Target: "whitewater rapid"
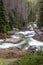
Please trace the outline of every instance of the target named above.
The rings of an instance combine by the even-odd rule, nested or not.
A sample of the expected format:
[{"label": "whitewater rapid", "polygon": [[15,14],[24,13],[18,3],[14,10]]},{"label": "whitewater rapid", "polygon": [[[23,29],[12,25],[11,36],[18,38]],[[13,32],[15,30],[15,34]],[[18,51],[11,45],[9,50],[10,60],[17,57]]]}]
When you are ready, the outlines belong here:
[{"label": "whitewater rapid", "polygon": [[[24,40],[19,43],[15,44],[11,43],[2,43],[1,45],[1,41],[0,43],[0,47],[1,49],[6,48],[15,47],[19,47],[23,45],[24,43],[25,45],[26,40],[28,39],[28,45],[31,46],[37,46],[35,47],[43,46],[43,42],[39,41],[36,40],[32,38],[36,33],[33,31],[23,31],[25,32],[21,31],[16,33],[17,34],[23,34],[27,39],[24,39]],[[17,38],[15,39],[20,38],[20,37],[14,35],[10,36],[13,38]],[[1,40],[2,41],[1,39],[0,42]]]}]

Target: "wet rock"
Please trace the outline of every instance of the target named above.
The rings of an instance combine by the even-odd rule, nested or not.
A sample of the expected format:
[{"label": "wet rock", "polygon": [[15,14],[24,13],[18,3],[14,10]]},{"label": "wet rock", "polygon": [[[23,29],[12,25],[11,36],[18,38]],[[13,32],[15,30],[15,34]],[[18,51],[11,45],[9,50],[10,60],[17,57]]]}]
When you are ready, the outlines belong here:
[{"label": "wet rock", "polygon": [[12,38],[8,38],[4,41],[7,42],[14,43],[18,43],[22,41],[22,39],[18,39]]},{"label": "wet rock", "polygon": [[13,35],[14,33],[14,31],[8,31],[7,35],[8,34],[9,35]]},{"label": "wet rock", "polygon": [[43,30],[39,29],[35,29],[36,34],[35,35],[33,38],[40,41],[43,40]]},{"label": "wet rock", "polygon": [[17,36],[23,38],[25,38],[25,35],[21,34],[14,34]]},{"label": "wet rock", "polygon": [[0,34],[0,39],[6,39],[7,35],[5,34]]},{"label": "wet rock", "polygon": [[0,43],[3,43],[5,41],[2,39],[0,39]]}]

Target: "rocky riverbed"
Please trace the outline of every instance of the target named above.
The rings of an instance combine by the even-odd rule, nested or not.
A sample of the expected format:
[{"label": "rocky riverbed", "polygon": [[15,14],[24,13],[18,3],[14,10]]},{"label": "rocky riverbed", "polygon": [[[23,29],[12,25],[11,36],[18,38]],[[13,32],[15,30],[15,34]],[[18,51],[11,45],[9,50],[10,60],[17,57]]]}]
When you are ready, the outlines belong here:
[{"label": "rocky riverbed", "polygon": [[[25,44],[26,41],[28,39],[28,43],[30,45],[31,42],[33,45],[37,45],[37,43],[38,43],[39,46],[39,43],[38,43],[39,41],[37,42],[37,39],[36,42],[33,42],[35,39],[32,38],[35,36],[36,33],[34,31],[20,31],[14,34],[18,34],[15,36],[15,35],[11,35],[11,38],[7,38],[7,39],[5,39],[5,41],[0,45],[0,48],[18,47],[22,45]],[[43,45],[43,42],[40,42],[40,45]],[[22,34],[22,37],[21,37],[21,34]],[[17,35],[19,35],[18,37]],[[24,35],[24,38],[23,35]],[[14,44],[17,43],[17,44]],[[0,43],[2,43],[0,42]],[[20,35],[19,34],[20,34]],[[2,41],[2,40],[1,40]]]},{"label": "rocky riverbed", "polygon": [[[11,55],[14,54],[16,55],[16,53],[15,53],[16,51],[15,48],[18,50],[17,53],[18,53],[18,51],[20,51],[21,48],[21,53],[22,51],[26,51],[31,49],[35,49],[36,50],[40,49],[41,46],[43,48],[43,42],[38,40],[40,37],[38,39],[36,37],[38,37],[36,32],[34,31],[35,30],[30,28],[31,30],[28,29],[28,30],[25,30],[25,31],[17,31],[14,34],[10,35],[10,38],[6,38],[6,39],[0,39],[0,51],[3,51],[0,54],[2,54],[5,53],[5,56],[6,54],[10,54],[11,53]],[[12,48],[12,49],[11,49]],[[8,51],[7,50],[8,50]],[[6,52],[7,51],[7,52]],[[14,52],[14,53],[13,53]]]},{"label": "rocky riverbed", "polygon": [[21,49],[17,48],[7,48],[5,49],[0,49],[0,58],[8,58],[6,59],[13,58],[20,58],[22,56],[23,52]]}]

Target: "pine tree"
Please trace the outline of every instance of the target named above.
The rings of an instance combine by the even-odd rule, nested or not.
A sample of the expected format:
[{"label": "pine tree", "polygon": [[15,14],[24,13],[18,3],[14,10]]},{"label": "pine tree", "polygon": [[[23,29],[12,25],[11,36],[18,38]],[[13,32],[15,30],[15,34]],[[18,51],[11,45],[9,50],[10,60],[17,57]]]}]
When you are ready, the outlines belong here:
[{"label": "pine tree", "polygon": [[0,0],[0,33],[6,33],[7,31],[7,29],[6,26],[7,28],[6,23],[5,14],[5,10],[3,0]]},{"label": "pine tree", "polygon": [[40,28],[43,27],[43,0],[40,0],[39,5],[39,16],[38,25]]}]

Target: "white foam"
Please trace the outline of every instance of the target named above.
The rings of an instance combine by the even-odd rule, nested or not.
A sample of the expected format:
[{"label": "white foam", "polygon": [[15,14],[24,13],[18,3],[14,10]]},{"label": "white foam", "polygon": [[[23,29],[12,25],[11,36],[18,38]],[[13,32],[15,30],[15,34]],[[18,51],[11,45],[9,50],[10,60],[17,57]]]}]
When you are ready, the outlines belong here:
[{"label": "white foam", "polygon": [[[18,47],[25,43],[27,41],[25,40],[17,44],[9,43],[4,43],[0,45],[0,48],[7,48],[14,47]],[[28,42],[30,46],[37,46],[35,47],[43,46],[43,42],[38,41],[33,39],[34,38],[30,38]],[[25,48],[28,49],[28,47]]]},{"label": "white foam", "polygon": [[1,49],[13,47],[18,47],[25,43],[25,40],[17,44],[9,43],[4,43],[0,45],[0,47]]},{"label": "white foam", "polygon": [[[25,37],[31,37],[27,40],[30,40],[28,41],[29,45],[34,46],[38,46],[36,47],[41,46],[43,46],[43,42],[38,41],[33,39],[32,37],[36,34],[35,33],[34,31],[24,31],[26,32],[21,31],[17,33],[17,34],[21,33],[20,34],[28,35],[27,34],[29,35]],[[0,45],[0,48],[5,48],[14,47],[18,47],[22,45],[23,44],[25,44],[23,43],[27,41],[25,40],[21,42],[16,44],[10,43],[4,43]],[[14,35],[13,35],[10,37],[17,38],[21,38],[19,37],[18,37]],[[4,41],[2,40],[0,40],[0,41]],[[26,49],[28,49],[27,46]]]},{"label": "white foam", "polygon": [[43,46],[43,42],[38,41],[33,39],[34,38],[30,38],[30,39],[29,43],[28,41],[29,45],[34,46]]},{"label": "white foam", "polygon": [[14,35],[13,35],[10,37],[18,39],[19,38],[21,38]]},{"label": "white foam", "polygon": [[23,31],[25,32],[21,31],[15,34],[21,34],[25,35],[30,34],[35,34],[35,32],[33,31]]},{"label": "white foam", "polygon": [[2,38],[1,40],[0,38],[0,42],[3,42]]},{"label": "white foam", "polygon": [[35,23],[33,24],[34,28],[37,28],[37,24]]},{"label": "white foam", "polygon": [[27,36],[24,37],[30,38],[34,36],[35,35],[29,35]]}]

